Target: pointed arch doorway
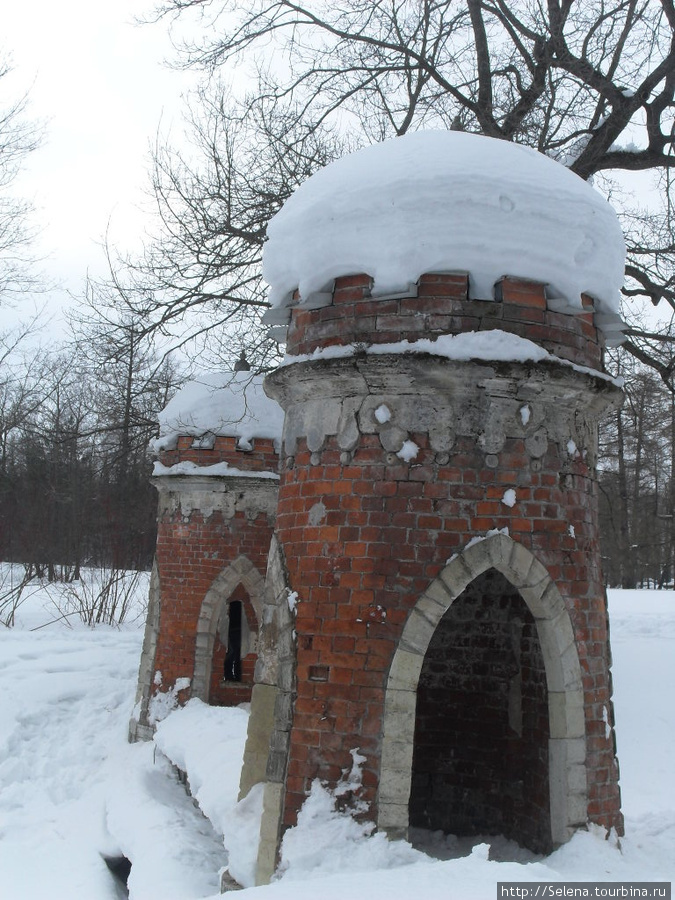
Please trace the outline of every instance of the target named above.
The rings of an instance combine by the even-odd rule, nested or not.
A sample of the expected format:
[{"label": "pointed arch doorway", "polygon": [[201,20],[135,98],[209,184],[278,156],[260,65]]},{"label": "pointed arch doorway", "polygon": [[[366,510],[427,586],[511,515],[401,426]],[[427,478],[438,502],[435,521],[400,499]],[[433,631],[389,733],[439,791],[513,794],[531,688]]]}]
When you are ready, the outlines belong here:
[{"label": "pointed arch doorway", "polygon": [[452,833],[501,833],[542,852],[567,840],[587,819],[584,707],[581,672],[570,620],[564,602],[546,570],[526,548],[500,533],[472,545],[452,560],[419,600],[409,616],[391,666],[386,691],[377,826],[394,837],[407,835],[409,826],[418,824]]},{"label": "pointed arch doorway", "polygon": [[537,853],[551,850],[548,768],[549,728],[545,669],[534,618],[517,590],[496,569],[490,569],[472,581],[441,618],[425,653],[418,684],[409,811],[409,826],[463,836],[502,835]]},{"label": "pointed arch doorway", "polygon": [[197,625],[192,695],[212,705],[236,705],[250,700],[257,649],[258,628],[261,620],[264,589],[264,579],[247,557],[241,555],[219,573],[211,585],[202,602]]}]

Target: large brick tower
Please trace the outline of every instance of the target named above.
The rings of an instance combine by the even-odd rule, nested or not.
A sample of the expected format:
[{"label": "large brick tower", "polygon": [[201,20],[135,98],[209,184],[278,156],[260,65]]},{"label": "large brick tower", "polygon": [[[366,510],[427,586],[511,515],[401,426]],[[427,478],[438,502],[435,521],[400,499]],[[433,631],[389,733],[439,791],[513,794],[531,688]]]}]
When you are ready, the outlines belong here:
[{"label": "large brick tower", "polygon": [[360,796],[377,826],[395,838],[414,825],[463,835],[501,833],[537,851],[548,851],[588,821],[622,830],[614,736],[607,616],[597,538],[596,437],[598,416],[621,399],[620,390],[603,370],[603,349],[620,327],[614,299],[621,281],[623,244],[614,215],[602,198],[570,172],[529,150],[471,135],[434,133],[397,139],[335,163],[303,185],[271,226],[265,268],[276,306],[268,318],[287,341],[287,363],[265,379],[265,389],[285,410],[277,519],[270,560],[242,789],[265,782],[257,882],[271,878],[282,832],[293,823],[315,777],[334,787],[357,749],[365,759]]}]

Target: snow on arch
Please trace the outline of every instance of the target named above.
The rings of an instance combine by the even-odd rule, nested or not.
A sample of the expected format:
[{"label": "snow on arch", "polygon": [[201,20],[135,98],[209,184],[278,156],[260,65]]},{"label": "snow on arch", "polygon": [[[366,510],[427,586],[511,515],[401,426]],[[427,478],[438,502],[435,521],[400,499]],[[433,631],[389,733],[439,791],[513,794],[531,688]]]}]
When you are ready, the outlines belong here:
[{"label": "snow on arch", "polygon": [[262,271],[270,287],[270,302],[281,306],[297,287],[302,297],[321,290],[337,276],[365,272],[373,277],[376,294],[401,290],[427,272],[456,270],[469,271],[473,296],[490,300],[494,284],[506,274],[548,283],[551,296],[564,298],[571,306],[581,306],[580,293],[590,293],[604,312],[619,312],[619,291],[623,282],[625,246],[616,213],[599,193],[567,168],[528,147],[473,134],[446,131],[423,131],[386,141],[337,160],[308,179],[293,194],[269,224]]},{"label": "snow on arch", "polygon": [[154,452],[175,448],[178,436],[185,435],[198,437],[208,434],[235,437],[242,442],[250,442],[256,438],[265,438],[280,442],[283,426],[283,410],[275,401],[267,397],[262,387],[264,376],[241,372],[206,373],[183,386],[159,414],[160,436],[150,444]]}]

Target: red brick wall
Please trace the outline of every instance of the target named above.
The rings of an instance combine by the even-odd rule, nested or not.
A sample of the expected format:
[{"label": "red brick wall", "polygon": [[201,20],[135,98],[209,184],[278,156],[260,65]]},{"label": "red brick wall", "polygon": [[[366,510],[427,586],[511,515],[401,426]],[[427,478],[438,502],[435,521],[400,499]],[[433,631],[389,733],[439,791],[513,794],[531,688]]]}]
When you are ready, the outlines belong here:
[{"label": "red brick wall", "polygon": [[[347,276],[336,279],[332,305],[316,310],[293,309],[287,343],[287,354],[308,354],[318,347],[358,342],[387,343],[473,331],[499,329],[532,340],[554,355],[578,364],[598,369],[602,368],[602,354],[592,310],[574,315],[561,314],[548,309],[543,284],[505,277],[500,284],[502,300],[469,300],[468,276],[461,274],[431,274],[420,277],[417,297],[397,299],[377,299],[370,296],[372,280],[368,275]],[[592,303],[588,297],[583,299],[584,304]]]},{"label": "red brick wall", "polygon": [[179,436],[176,449],[160,451],[159,459],[162,464],[169,467],[179,462],[192,462],[199,466],[208,466],[223,462],[245,471],[267,471],[276,472],[278,467],[278,454],[272,440],[258,439],[252,442],[253,448],[250,452],[236,448],[238,441],[237,437],[215,436],[213,449],[194,447],[195,439],[190,436]]},{"label": "red brick wall", "polygon": [[[315,776],[334,782],[350,761],[349,750],[357,746],[365,754],[364,793],[374,815],[379,769],[383,699],[389,667],[408,612],[454,552],[490,529],[508,527],[511,537],[529,549],[547,568],[567,604],[575,632],[583,676],[588,734],[589,814],[594,822],[621,827],[614,747],[605,734],[603,707],[610,698],[606,622],[597,540],[597,506],[595,485],[582,458],[561,458],[556,445],[550,443],[539,472],[532,472],[521,440],[507,439],[497,469],[487,468],[474,440],[458,438],[447,465],[436,464],[424,434],[413,434],[421,452],[411,465],[401,461],[389,466],[376,436],[362,435],[351,465],[340,465],[340,449],[330,440],[318,465],[310,465],[310,453],[304,448],[296,454],[294,467],[284,473],[277,514],[278,532],[287,560],[291,587],[299,593],[296,627],[298,637],[297,698],[288,773],[285,824],[291,826]],[[327,508],[324,523],[309,525],[309,512],[318,500]],[[516,488],[517,501],[513,509],[500,502],[507,488]]]},{"label": "red brick wall", "polygon": [[[245,555],[264,578],[273,526],[272,518],[265,511],[253,516],[243,507],[230,517],[219,511],[192,509],[186,515],[177,499],[173,504],[160,505],[156,556],[159,574],[161,599],[159,630],[154,668],[163,675],[160,690],[167,691],[179,677],[193,678],[197,625],[204,597],[218,575],[241,555]],[[203,466],[225,461],[240,469],[250,471],[277,470],[278,458],[272,440],[257,440],[251,452],[237,451],[235,438],[217,438],[214,450],[192,449],[192,438],[180,437],[177,450],[162,452],[161,461],[166,465],[188,460]],[[255,662],[253,653],[244,660],[243,675],[247,683],[237,687],[220,685],[224,654],[220,641],[216,639],[212,669],[211,702],[220,705],[234,705],[249,700]],[[249,597],[243,592],[244,610],[252,632],[256,634],[259,624]],[[253,479],[238,479],[238,496],[245,497],[248,485],[259,484]],[[173,476],[165,476],[165,489],[172,489]],[[181,693],[180,701],[188,700],[189,690]]]},{"label": "red brick wall", "polygon": [[[476,435],[458,434],[448,454],[433,453],[426,432],[408,434],[420,450],[410,463],[384,451],[377,434],[359,433],[357,447],[342,455],[337,439],[329,436],[320,452],[310,453],[303,438],[282,472],[276,529],[287,561],[290,587],[297,592],[297,696],[291,739],[283,825],[293,825],[314,777],[335,783],[351,761],[349,751],[357,746],[366,757],[363,794],[375,818],[380,761],[383,704],[389,668],[408,613],[453,554],[491,529],[503,528],[547,567],[567,606],[576,638],[582,671],[588,741],[589,815],[592,821],[623,829],[613,739],[602,717],[610,702],[606,612],[597,538],[597,495],[591,454],[573,453],[560,440],[549,437],[546,451],[534,461],[523,437],[509,436],[489,464]],[[534,341],[556,356],[601,370],[602,352],[591,312],[565,316],[547,309],[543,286],[504,278],[500,302],[467,300],[466,278],[455,275],[422,276],[417,298],[393,300],[369,298],[370,278],[359,275],[337,279],[331,307],[293,312],[287,347],[289,354],[310,353],[317,347],[361,341],[379,343],[473,330],[502,329]],[[502,502],[507,488],[517,491],[513,507]],[[316,375],[329,379],[330,359]]]}]

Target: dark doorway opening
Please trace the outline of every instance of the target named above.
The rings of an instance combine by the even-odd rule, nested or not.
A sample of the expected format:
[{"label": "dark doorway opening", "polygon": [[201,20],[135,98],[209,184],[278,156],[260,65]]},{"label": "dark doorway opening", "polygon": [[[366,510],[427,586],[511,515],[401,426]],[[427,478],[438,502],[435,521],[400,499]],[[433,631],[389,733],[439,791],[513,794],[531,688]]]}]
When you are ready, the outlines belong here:
[{"label": "dark doorway opening", "polygon": [[229,610],[227,648],[224,664],[224,680],[231,682],[240,682],[242,674],[241,663],[242,639],[242,602],[237,600],[232,600],[229,604]]},{"label": "dark doorway opening", "polygon": [[470,584],[448,610],[435,631],[425,657],[418,686],[409,822],[411,826],[460,836],[501,835],[539,854],[552,850],[550,819],[548,762],[548,698],[544,663],[534,619],[518,591],[496,570],[489,570]]}]

